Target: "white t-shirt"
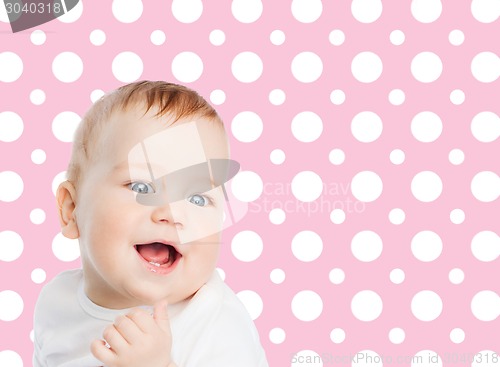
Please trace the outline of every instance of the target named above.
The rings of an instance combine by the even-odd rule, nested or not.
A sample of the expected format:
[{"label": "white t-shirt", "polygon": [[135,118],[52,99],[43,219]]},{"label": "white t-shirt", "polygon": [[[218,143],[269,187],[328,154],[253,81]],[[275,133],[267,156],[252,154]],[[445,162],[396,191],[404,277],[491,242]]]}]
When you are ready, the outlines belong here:
[{"label": "white t-shirt", "polygon": [[[216,271],[213,276],[195,295],[191,300],[168,306],[172,335],[172,360],[180,367],[268,367],[264,351],[260,343],[258,333],[247,311],[231,289],[222,280]],[[83,276],[81,268],[62,272],[43,288],[36,305],[34,319],[34,344],[33,367],[94,367],[103,365],[90,353],[90,345],[93,340],[102,338],[102,332],[119,314],[126,314],[129,310],[114,310],[101,307],[93,303],[86,295],[83,288]]]}]

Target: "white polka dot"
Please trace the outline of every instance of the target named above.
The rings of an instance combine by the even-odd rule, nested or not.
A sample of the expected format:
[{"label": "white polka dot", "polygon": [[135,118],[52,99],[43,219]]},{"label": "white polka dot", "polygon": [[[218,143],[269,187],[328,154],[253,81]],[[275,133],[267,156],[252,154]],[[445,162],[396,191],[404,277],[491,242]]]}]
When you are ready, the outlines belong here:
[{"label": "white polka dot", "polygon": [[221,30],[217,29],[212,31],[211,32],[209,36],[209,41],[215,46],[220,46],[223,44],[224,44],[226,38],[225,33]]},{"label": "white polka dot", "polygon": [[284,223],[284,222],[286,219],[286,214],[282,209],[278,208],[275,208],[271,210],[269,214],[269,219],[271,223],[278,225]]},{"label": "white polka dot", "polygon": [[479,351],[475,354],[472,362],[471,367],[500,367],[500,356],[497,349],[496,351],[490,350],[485,350]]},{"label": "white polka dot", "polygon": [[203,2],[200,0],[173,0],[171,9],[174,16],[179,22],[188,24],[196,22],[201,16],[203,12]]},{"label": "white polka dot", "polygon": [[271,32],[270,36],[270,40],[273,44],[278,46],[283,44],[285,41],[286,37],[285,33],[281,30],[275,30]]},{"label": "white polka dot", "polygon": [[6,111],[4,112],[0,112],[0,141],[5,142],[12,142],[17,140],[22,134],[24,130],[24,124],[22,119],[17,113],[10,111]]},{"label": "white polka dot", "polygon": [[475,294],[471,302],[471,309],[473,314],[478,320],[485,321],[492,321],[496,319],[500,314],[500,297],[494,292],[490,290],[484,290]]},{"label": "white polka dot", "polygon": [[330,216],[330,220],[335,224],[341,224],[345,221],[346,217],[346,216],[345,212],[341,209],[335,209],[331,212]]},{"label": "white polka dot", "polygon": [[261,178],[257,173],[250,171],[240,171],[233,179],[231,182],[231,187],[232,191],[236,198],[244,202],[250,202],[255,200],[261,196],[263,189],[263,182]]},{"label": "white polka dot", "polygon": [[19,79],[23,72],[23,62],[21,58],[16,54],[12,52],[7,52],[0,53],[0,82],[4,82],[8,83],[13,82]]},{"label": "white polka dot", "polygon": [[323,243],[321,238],[316,232],[305,230],[298,233],[293,237],[291,245],[292,252],[297,259],[304,262],[310,262],[315,260],[321,255],[323,248]]},{"label": "white polka dot", "polygon": [[5,290],[0,292],[0,305],[3,305],[0,309],[0,320],[5,321],[13,321],[19,318],[19,317],[23,312],[24,307],[24,303],[22,298],[19,294],[14,291],[10,290]]},{"label": "white polka dot", "polygon": [[390,273],[390,280],[395,284],[401,284],[405,279],[405,274],[403,270],[398,268],[394,268]]},{"label": "white polka dot", "polygon": [[334,29],[336,30],[332,30],[329,35],[329,39],[330,43],[336,46],[339,46],[343,44],[345,40],[345,35],[343,31],[338,29]]},{"label": "white polka dot", "polygon": [[286,275],[284,271],[282,269],[276,268],[271,271],[270,276],[271,281],[276,284],[280,284],[283,283],[286,277]]},{"label": "white polka dot", "polygon": [[274,105],[281,105],[284,103],[286,99],[286,95],[284,91],[280,89],[275,89],[271,91],[269,95],[269,101]]},{"label": "white polka dot", "polygon": [[405,94],[402,90],[398,89],[394,89],[389,93],[389,97],[388,98],[391,104],[398,106],[404,103],[405,99]]},{"label": "white polka dot", "polygon": [[337,285],[343,283],[345,279],[345,274],[343,270],[339,268],[333,268],[329,273],[329,279],[332,283]]},{"label": "white polka dot", "polygon": [[45,162],[46,158],[46,152],[41,149],[36,149],[32,151],[31,155],[31,159],[33,163],[38,164],[42,164]]},{"label": "white polka dot", "polygon": [[11,262],[16,260],[22,255],[24,248],[24,243],[22,237],[17,233],[13,231],[8,230],[0,232],[0,261]]},{"label": "white polka dot", "polygon": [[336,105],[340,105],[344,103],[346,98],[346,97],[345,93],[341,90],[333,90],[330,95],[330,99],[332,103]]},{"label": "white polka dot", "polygon": [[345,339],[346,335],[344,330],[340,328],[336,328],[332,330],[330,334],[330,339],[331,339],[333,343],[339,344],[343,342]]},{"label": "white polka dot", "polygon": [[39,268],[35,268],[31,273],[31,278],[34,283],[39,284],[45,282],[46,278],[46,273],[43,269]]},{"label": "white polka dot", "polygon": [[485,262],[491,262],[496,260],[500,255],[500,237],[495,232],[491,231],[482,231],[476,234],[475,234],[471,242],[471,249],[474,257],[480,261]]},{"label": "white polka dot", "polygon": [[412,0],[411,9],[412,14],[415,19],[422,23],[431,23],[435,21],[440,17],[442,10],[442,5],[440,0]]},{"label": "white polka dot", "polygon": [[220,105],[224,103],[226,99],[226,95],[224,91],[219,89],[215,90],[213,90],[210,95],[210,101],[215,105]]},{"label": "white polka dot", "polygon": [[369,290],[364,290],[359,292],[352,298],[351,305],[351,310],[353,314],[358,320],[367,322],[368,321],[372,321],[378,318],[382,312],[383,308],[383,303],[381,298],[376,292]]},{"label": "white polka dot", "polygon": [[453,90],[450,94],[450,100],[453,104],[458,105],[462,105],[465,100],[465,94],[462,90],[456,89],[457,90]]},{"label": "white polka dot", "polygon": [[442,360],[438,353],[432,350],[422,350],[415,354],[412,358],[411,355],[408,360],[411,361],[411,367],[442,367]]},{"label": "white polka dot", "polygon": [[263,10],[263,5],[261,0],[233,0],[231,6],[231,10],[233,15],[239,22],[247,24],[252,23],[256,21],[261,17]]},{"label": "white polka dot", "polygon": [[432,231],[426,230],[418,233],[412,238],[411,245],[411,249],[414,256],[419,260],[425,262],[430,262],[436,260],[441,254],[443,246],[442,241],[439,235]]},{"label": "white polka dot", "polygon": [[323,367],[323,361],[320,355],[316,352],[312,350],[302,350],[293,354],[291,361],[291,367]]},{"label": "white polka dot", "polygon": [[91,31],[89,38],[91,43],[96,46],[100,46],[104,44],[106,40],[106,36],[105,32],[99,29],[98,29]]},{"label": "white polka dot", "polygon": [[452,45],[457,46],[462,45],[465,39],[465,36],[463,32],[461,30],[455,29],[456,30],[452,30],[449,34],[449,41]]},{"label": "white polka dot", "polygon": [[302,321],[312,321],[316,319],[321,315],[323,308],[323,303],[321,298],[318,294],[313,291],[309,290],[303,290],[294,295],[291,304],[291,308],[293,313],[296,318]]},{"label": "white polka dot", "polygon": [[432,291],[428,290],[424,290],[419,292],[412,298],[411,305],[411,309],[413,314],[418,320],[425,321],[430,321],[434,320],[439,317],[442,311],[443,305],[442,301],[438,294]]},{"label": "white polka dot", "polygon": [[112,12],[114,16],[119,22],[126,23],[132,23],[136,21],[141,17],[143,10],[143,5],[141,0],[113,0],[112,7]]},{"label": "white polka dot", "polygon": [[342,149],[337,148],[330,151],[329,156],[329,160],[332,164],[337,165],[341,165],[345,160],[345,154]]},{"label": "white polka dot", "polygon": [[310,83],[315,81],[321,76],[323,69],[323,64],[321,59],[316,53],[310,52],[305,51],[300,53],[295,56],[292,62],[291,66],[291,70],[294,77],[299,81],[303,83]]},{"label": "white polka dot", "polygon": [[78,1],[76,5],[72,8],[70,9],[64,14],[58,17],[56,18],[63,23],[72,23],[76,22],[80,18],[83,13],[83,6],[82,1]]},{"label": "white polka dot", "polygon": [[232,73],[235,78],[239,81],[245,83],[250,83],[254,82],[260,78],[262,74],[263,70],[263,63],[260,57],[256,54],[252,52],[240,52],[233,60],[231,66]]},{"label": "white polka dot", "polygon": [[364,230],[359,232],[355,234],[351,241],[351,250],[354,257],[360,261],[365,262],[370,262],[376,260],[381,254],[383,250],[383,242],[380,236],[376,232],[368,230]]},{"label": "white polka dot", "polygon": [[352,14],[356,20],[362,23],[373,23],[381,16],[383,9],[382,0],[352,0],[351,6],[351,10]]},{"label": "white polka dot", "polygon": [[[17,367],[23,367],[23,361],[20,355],[14,351],[10,350],[4,350],[0,351],[0,366]],[[3,6],[3,2],[1,5]]]},{"label": "white polka dot", "polygon": [[454,268],[449,272],[448,277],[451,283],[457,285],[462,283],[465,277],[464,273],[461,269],[457,268]]},{"label": "white polka dot", "polygon": [[243,303],[247,310],[252,320],[256,320],[261,314],[263,309],[263,302],[260,296],[255,291],[249,290],[244,290],[237,293],[237,296],[242,303]]},{"label": "white polka dot", "polygon": [[105,92],[99,89],[98,89],[91,91],[91,95],[90,97],[92,102],[94,103],[98,100],[103,96],[105,95]]},{"label": "white polka dot", "polygon": [[136,54],[132,52],[126,51],[120,53],[113,59],[112,66],[112,71],[115,78],[120,81],[124,83],[130,83],[135,81],[139,79],[143,72],[143,63],[141,58]]},{"label": "white polka dot", "polygon": [[226,276],[225,271],[221,268],[217,267],[216,270],[223,281],[224,279],[225,281]]},{"label": "white polka dot", "polygon": [[269,338],[272,343],[276,344],[280,344],[284,342],[286,338],[286,334],[284,330],[280,328],[273,328],[269,333]]},{"label": "white polka dot", "polygon": [[323,9],[322,0],[292,0],[291,10],[294,18],[302,23],[312,23],[316,21],[321,16]]},{"label": "white polka dot", "polygon": [[55,197],[57,189],[60,184],[66,180],[66,171],[62,171],[54,177],[51,187],[52,187],[52,191]]},{"label": "white polka dot", "polygon": [[435,172],[429,171],[422,171],[414,176],[411,183],[411,190],[414,197],[418,200],[424,202],[430,202],[434,201],[439,198],[442,192],[443,186],[441,179]]},{"label": "white polka dot", "polygon": [[353,135],[358,141],[366,143],[372,142],[378,139],[382,132],[383,128],[383,124],[381,119],[376,113],[369,111],[364,111],[359,113],[352,119],[351,126],[351,131]]},{"label": "white polka dot", "polygon": [[310,171],[302,171],[295,175],[291,183],[291,187],[293,195],[299,200],[305,202],[311,202],[319,198],[322,193],[323,189],[323,183],[320,176],[314,172]]},{"label": "white polka dot", "polygon": [[474,18],[478,21],[482,23],[491,23],[497,20],[500,16],[500,3],[496,0],[473,0],[471,4],[471,11]]},{"label": "white polka dot", "polygon": [[465,156],[463,151],[459,149],[454,149],[452,150],[451,150],[448,157],[450,162],[451,163],[455,165],[459,165],[463,163]]},{"label": "white polka dot", "polygon": [[398,225],[402,224],[405,220],[405,213],[402,209],[398,208],[395,208],[391,210],[389,214],[389,221],[393,224]]},{"label": "white polka dot", "polygon": [[248,143],[257,140],[261,136],[263,129],[263,124],[262,120],[259,115],[254,112],[250,111],[245,111],[237,114],[233,119],[231,125],[231,129],[233,136],[237,139],[242,142]]},{"label": "white polka dot", "polygon": [[270,154],[270,159],[273,164],[278,165],[282,164],[285,161],[286,157],[286,156],[283,150],[279,149],[274,149]]},{"label": "white polka dot", "polygon": [[382,61],[378,55],[372,52],[367,51],[357,54],[353,59],[351,65],[351,71],[355,79],[363,83],[371,83],[377,80],[381,75],[383,70],[383,66]]},{"label": "white polka dot", "polygon": [[476,79],[480,82],[487,83],[493,82],[499,78],[500,74],[500,58],[495,54],[491,52],[481,52],[474,57],[471,63],[471,70],[474,77]]},{"label": "white polka dot", "polygon": [[433,142],[441,135],[442,131],[442,122],[439,116],[433,112],[429,111],[425,111],[419,113],[412,118],[411,127],[412,135],[418,140],[422,142]]},{"label": "white polka dot", "polygon": [[394,149],[396,150],[391,151],[390,155],[390,159],[393,164],[398,165],[402,164],[404,162],[405,158],[405,154],[402,150],[398,149]]},{"label": "white polka dot", "polygon": [[404,43],[405,39],[405,33],[400,30],[395,30],[391,32],[390,36],[390,40],[392,44],[398,46]]},{"label": "white polka dot", "polygon": [[351,183],[351,191],[354,196],[359,200],[365,202],[370,202],[374,201],[379,198],[382,193],[383,189],[383,183],[381,179],[377,173],[370,171],[363,171],[358,173],[352,178]]},{"label": "white polka dot", "polygon": [[403,329],[399,328],[394,328],[389,331],[389,340],[394,344],[401,344],[405,339],[405,333]]},{"label": "white polka dot", "polygon": [[56,258],[64,262],[70,262],[75,260],[79,258],[80,254],[79,243],[77,239],[69,239],[65,237],[59,232],[54,238],[52,242],[52,251]]},{"label": "white polka dot", "polygon": [[181,82],[188,83],[194,82],[200,78],[203,72],[203,68],[204,68],[202,59],[195,53],[186,51],[188,52],[182,52],[175,56],[175,58],[173,59],[171,68],[175,78]]},{"label": "white polka dot", "polygon": [[500,195],[500,177],[496,173],[489,171],[483,171],[476,174],[472,180],[471,185],[471,190],[474,197],[478,200],[482,202],[491,202],[496,200]]},{"label": "white polka dot", "polygon": [[46,36],[45,32],[44,32],[41,30],[36,30],[31,33],[30,38],[31,42],[35,45],[41,45],[45,43],[47,37]]},{"label": "white polka dot", "polygon": [[323,124],[321,119],[316,113],[309,111],[305,111],[296,115],[293,119],[291,124],[291,128],[293,136],[299,141],[308,143],[317,140],[321,136],[323,129]]},{"label": "white polka dot", "polygon": [[83,67],[84,67],[82,59],[76,54],[72,52],[62,52],[55,57],[52,63],[52,71],[55,77],[60,81],[66,83],[70,83],[74,82],[80,78],[83,72]]},{"label": "white polka dot", "polygon": [[484,111],[479,113],[472,119],[471,126],[471,131],[474,137],[479,141],[486,143],[492,142],[496,140],[500,135],[500,119],[498,115],[492,112],[488,111]]},{"label": "white polka dot", "polygon": [[458,328],[454,328],[450,333],[450,340],[454,343],[458,344],[462,343],[465,339],[465,333],[462,329]]},{"label": "white polka dot", "polygon": [[43,90],[39,89],[34,89],[30,94],[30,101],[35,105],[40,105],[44,103],[46,98],[45,92]]},{"label": "white polka dot", "polygon": [[438,79],[441,75],[443,68],[442,62],[438,55],[432,52],[421,52],[412,59],[411,66],[411,72],[415,79],[423,83],[429,83],[433,82]]},{"label": "white polka dot", "polygon": [[52,123],[52,131],[55,137],[59,140],[63,142],[72,142],[73,140],[74,134],[81,120],[81,117],[75,113],[70,111],[65,111],[56,115]]},{"label": "white polka dot", "polygon": [[7,11],[5,7],[5,4],[2,0],[0,3],[0,22],[7,23],[9,23],[10,22]]},{"label": "white polka dot", "polygon": [[245,230],[238,233],[233,237],[231,244],[231,249],[234,256],[239,260],[245,262],[250,262],[254,261],[259,258],[262,252],[263,248],[263,243],[261,237],[255,232],[249,230]]},{"label": "white polka dot", "polygon": [[462,224],[465,219],[465,214],[463,210],[459,209],[455,209],[450,212],[450,221],[455,224]]},{"label": "white polka dot", "polygon": [[36,208],[37,209],[33,209],[30,213],[30,219],[33,224],[40,224],[44,222],[46,218],[46,214],[45,213],[42,209]]},{"label": "white polka dot", "polygon": [[21,177],[16,172],[10,171],[4,171],[0,173],[0,201],[5,202],[12,202],[18,199],[22,194],[24,190],[24,183]]}]

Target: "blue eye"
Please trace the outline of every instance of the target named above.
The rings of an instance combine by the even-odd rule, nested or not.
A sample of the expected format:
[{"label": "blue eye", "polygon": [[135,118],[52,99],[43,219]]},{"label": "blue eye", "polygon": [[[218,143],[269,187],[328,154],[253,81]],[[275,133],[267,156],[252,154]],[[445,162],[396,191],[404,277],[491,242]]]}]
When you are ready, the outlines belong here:
[{"label": "blue eye", "polygon": [[155,191],[151,184],[142,182],[133,182],[128,185],[128,186],[131,190],[139,194],[150,194],[155,192]]},{"label": "blue eye", "polygon": [[201,207],[205,206],[209,204],[209,199],[206,197],[202,195],[198,194],[194,194],[188,198],[189,202],[193,204]]}]

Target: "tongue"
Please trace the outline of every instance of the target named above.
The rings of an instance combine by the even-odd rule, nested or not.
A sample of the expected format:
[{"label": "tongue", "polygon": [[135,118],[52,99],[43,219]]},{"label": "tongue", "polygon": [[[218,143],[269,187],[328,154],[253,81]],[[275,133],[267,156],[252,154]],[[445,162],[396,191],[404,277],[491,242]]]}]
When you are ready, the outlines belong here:
[{"label": "tongue", "polygon": [[141,245],[137,245],[137,250],[141,256],[149,262],[150,262],[162,265],[168,263],[170,256],[170,252],[167,246],[163,244],[159,243],[151,243],[153,244]]}]

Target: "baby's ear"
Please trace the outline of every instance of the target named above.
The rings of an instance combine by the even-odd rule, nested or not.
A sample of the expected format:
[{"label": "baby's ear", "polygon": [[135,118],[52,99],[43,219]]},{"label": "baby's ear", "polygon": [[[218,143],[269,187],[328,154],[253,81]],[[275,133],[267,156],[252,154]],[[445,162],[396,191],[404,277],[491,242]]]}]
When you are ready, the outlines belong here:
[{"label": "baby's ear", "polygon": [[75,239],[79,237],[79,232],[75,217],[76,191],[73,185],[68,181],[63,181],[59,186],[56,193],[56,197],[61,228],[61,231],[64,236],[70,239]]}]

